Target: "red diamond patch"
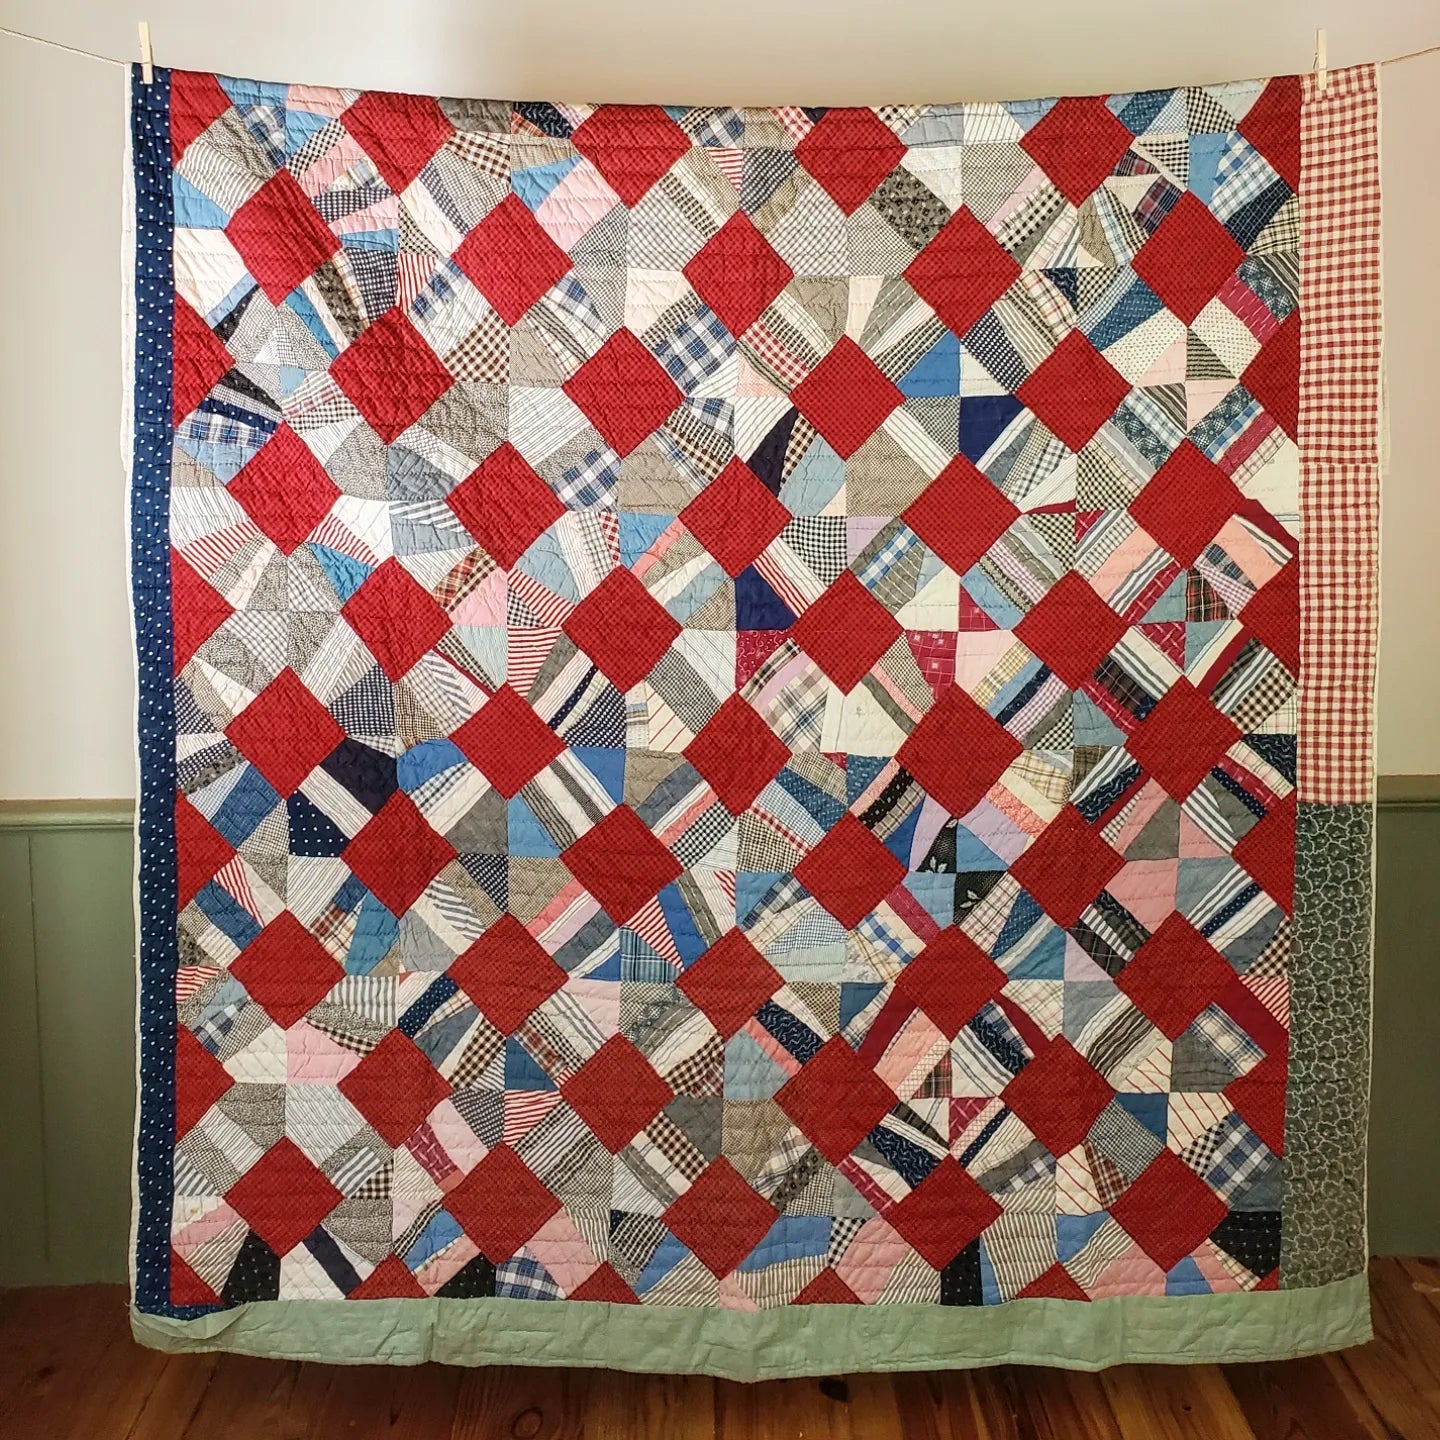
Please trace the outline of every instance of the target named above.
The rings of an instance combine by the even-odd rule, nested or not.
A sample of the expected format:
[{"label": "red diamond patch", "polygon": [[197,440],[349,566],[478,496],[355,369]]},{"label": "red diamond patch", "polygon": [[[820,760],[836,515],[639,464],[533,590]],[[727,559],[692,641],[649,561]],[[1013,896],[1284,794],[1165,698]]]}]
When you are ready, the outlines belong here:
[{"label": "red diamond patch", "polygon": [[1298,675],[1300,638],[1299,563],[1292,558],[1244,604],[1238,615],[1242,623],[1289,671],[1293,678]]},{"label": "red diamond patch", "polygon": [[707,1015],[723,1040],[729,1040],[783,984],[783,979],[739,929],[731,929],[682,972],[676,983],[687,998]]},{"label": "red diamond patch", "polygon": [[572,1301],[613,1303],[618,1304],[640,1304],[637,1296],[610,1263],[606,1262],[597,1267],[583,1282],[569,1293],[567,1298]]},{"label": "red diamond patch", "polygon": [[1237,1113],[1274,1154],[1283,1155],[1286,1099],[1287,1063],[1283,1054],[1272,1054],[1267,1056],[1242,1076],[1231,1082],[1223,1092]]},{"label": "red diamond patch", "polygon": [[214,1290],[198,1277],[175,1249],[171,1246],[169,1291],[172,1305],[214,1305],[222,1303]]},{"label": "red diamond patch", "polygon": [[789,758],[791,752],[749,704],[737,694],[730,695],[683,753],[687,760],[709,784],[726,808],[737,815],[747,809]]},{"label": "red diamond patch", "polygon": [[1135,256],[1132,268],[1175,316],[1190,324],[1243,262],[1245,253],[1197,196],[1187,190]]},{"label": "red diamond patch", "polygon": [[226,727],[226,737],[254,765],[281,797],[289,797],[321,761],[328,757],[344,737],[344,730],[288,666]]},{"label": "red diamond patch", "polygon": [[896,1097],[870,1067],[862,1063],[841,1037],[831,1037],[775,1095],[775,1101],[818,1150],[835,1165],[843,1161],[896,1104]]},{"label": "red diamond patch", "polygon": [[821,185],[846,215],[854,213],[906,154],[906,148],[871,108],[838,107],[829,109],[795,147],[796,158]]},{"label": "red diamond patch", "polygon": [[173,387],[172,416],[176,423],[192,412],[209,394],[214,385],[232,369],[233,360],[228,349],[183,297],[177,294],[174,299],[173,326]]},{"label": "red diamond patch", "polygon": [[515,326],[531,306],[571,269],[570,257],[548,234],[519,196],[511,192],[472,229],[454,253],[455,264],[472,280],[507,325]]},{"label": "red diamond patch", "polygon": [[951,1157],[946,1155],[921,1183],[885,1214],[886,1221],[935,1269],[942,1269],[965,1247],[1003,1213],[1001,1206]]},{"label": "red diamond patch", "polygon": [[622,1151],[675,1095],[670,1086],[662,1079],[632,1042],[619,1034],[609,1038],[583,1066],[560,1085],[561,1094],[612,1155]]},{"label": "red diamond patch", "polygon": [[453,1089],[428,1058],[407,1035],[393,1029],[338,1083],[338,1089],[382,1138],[393,1148],[404,1142]]},{"label": "red diamond patch", "polygon": [[679,518],[733,579],[751,565],[792,519],[789,511],[754,474],[744,462],[736,458],[681,511]]},{"label": "red diamond patch", "polygon": [[334,958],[293,913],[284,910],[232,961],[228,972],[242,983],[249,995],[284,1029],[290,1028],[344,978],[344,972]]},{"label": "red diamond patch", "polygon": [[1049,1298],[1085,1302],[1091,1298],[1063,1266],[1057,1263],[1019,1291],[1016,1298]]},{"label": "red diamond patch", "polygon": [[566,512],[550,486],[531,468],[518,451],[506,440],[446,497],[446,502],[481,548],[506,570],[512,569],[531,544]]},{"label": "red diamond patch", "polygon": [[652,105],[608,104],[599,106],[572,134],[570,144],[591,162],[627,207],[633,207],[647,192],[690,148],[690,139],[661,107]]},{"label": "red diamond patch", "polygon": [[1173,911],[1144,943],[1117,976],[1116,984],[1171,1041],[1179,1037],[1200,1013],[1235,981],[1236,971],[1182,915]]},{"label": "red diamond patch", "polygon": [[1301,80],[1298,75],[1271,78],[1239,124],[1239,131],[1270,164],[1293,192],[1300,189],[1301,154],[1300,133]]},{"label": "red diamond patch", "polygon": [[620,805],[578,840],[562,855],[567,867],[617,924],[624,924],[637,910],[682,873],[682,867],[629,806]]},{"label": "red diamond patch", "polygon": [[231,101],[214,75],[173,69],[170,80],[170,128],[172,148],[172,163],[177,164],[192,141],[200,135],[217,119],[230,109]]},{"label": "red diamond patch", "polygon": [[460,1184],[445,1196],[444,1206],[491,1263],[498,1265],[509,1259],[560,1209],[560,1203],[511,1148],[501,1145],[489,1151]]},{"label": "red diamond patch", "polygon": [[585,413],[607,444],[621,456],[628,456],[668,418],[684,396],[650,351],[627,328],[617,331],[562,387],[571,400]]},{"label": "red diamond patch", "polygon": [[399,308],[392,308],[364,329],[332,363],[328,372],[385,444],[392,443],[452,387],[453,378]]},{"label": "red diamond patch", "polygon": [[850,931],[903,881],[907,868],[852,814],[848,811],[796,867],[793,873],[817,901]]},{"label": "red diamond patch", "polygon": [[428,1295],[402,1260],[392,1252],[359,1285],[348,1293],[347,1298],[361,1301],[387,1299],[429,1299]]},{"label": "red diamond patch", "polygon": [[503,1035],[513,1034],[529,1017],[535,1009],[563,986],[567,974],[514,915],[501,915],[448,969],[451,977]]},{"label": "red diamond patch", "polygon": [[1078,330],[1071,330],[1015,393],[1017,398],[1029,409],[1072,451],[1080,451],[1109,419],[1129,393],[1130,385]]},{"label": "red diamond patch", "polygon": [[280,170],[234,213],[224,231],[267,297],[277,305],[340,249],[340,243],[288,170]]},{"label": "red diamond patch", "polygon": [[1021,274],[1021,267],[967,207],[959,209],[905,271],[905,278],[948,328],[958,336],[964,336]]},{"label": "red diamond patch", "polygon": [[922,785],[927,792],[953,815],[964,815],[974,808],[1022,750],[1021,743],[959,687],[952,684],[929,710],[898,751],[895,759]]},{"label": "red diamond patch", "polygon": [[752,1189],[724,1156],[712,1161],[691,1186],[666,1211],[663,1218],[670,1230],[716,1277],[722,1279],[734,1271],[764,1237],[779,1216],[772,1205]]},{"label": "red diamond patch", "polygon": [[1027,1064],[1004,1090],[1001,1098],[1053,1155],[1060,1156],[1080,1145],[1115,1093],[1109,1084],[1064,1038],[1056,1038]]},{"label": "red diamond patch", "polygon": [[650,594],[630,570],[617,567],[572,612],[562,627],[565,634],[586,654],[619,691],[629,691],[646,677],[683,629]]},{"label": "red diamond patch", "polygon": [[173,641],[175,673],[179,673],[200,647],[234,612],[230,603],[202,578],[177,551],[171,550],[171,605],[174,629]]},{"label": "red diamond patch", "polygon": [[1072,204],[1078,206],[1113,172],[1116,163],[1131,145],[1132,136],[1099,97],[1068,97],[1059,99],[1039,122],[1021,138],[1020,144]]},{"label": "red diamond patch", "polygon": [[1128,627],[1077,572],[1067,571],[1015,627],[1014,634],[1073,691],[1094,676],[1095,670],[1125,634]]},{"label": "red diamond patch", "polygon": [[861,1304],[858,1296],[838,1275],[833,1269],[827,1267],[823,1270],[799,1292],[791,1303],[797,1305],[824,1304]]},{"label": "red diamond patch", "polygon": [[177,910],[183,910],[235,854],[234,848],[183,795],[176,794],[175,827],[178,868]]},{"label": "red diamond patch", "polygon": [[1291,791],[1251,828],[1232,849],[1232,857],[1288,915],[1293,913],[1296,827],[1296,791]]},{"label": "red diamond patch", "polygon": [[450,631],[450,617],[430,593],[415,580],[398,560],[391,557],[378,566],[342,607],[341,614],[367,646],[391,681],[398,681]]},{"label": "red diamond patch", "polygon": [[743,335],[791,280],[794,271],[774,250],[743,210],[737,210],[690,260],[683,270],[692,287],[735,337]]},{"label": "red diamond patch", "polygon": [[1241,376],[1242,384],[1292,440],[1298,438],[1298,395],[1300,364],[1300,314],[1296,309],[1281,325],[1256,354]]},{"label": "red diamond patch", "polygon": [[987,1002],[997,997],[1006,982],[1006,975],[968,935],[952,926],[947,927],[902,969],[895,982],[896,989],[924,1011],[948,1038],[953,1039]]},{"label": "red diamond patch", "polygon": [[1186,438],[1144,486],[1129,508],[1132,518],[1171,555],[1189,568],[1245,500],[1231,479]]},{"label": "red diamond patch", "polygon": [[287,555],[292,554],[326,515],[340,492],[308,446],[283,422],[271,438],[264,444],[231,481],[226,488],[267,536]]},{"label": "red diamond patch", "polygon": [[903,394],[850,337],[843,335],[810,372],[789,394],[792,402],[840,457],[848,460],[904,400]]},{"label": "red diamond patch", "polygon": [[234,1080],[215,1056],[200,1042],[189,1028],[182,1024],[177,1029],[175,1056],[175,1140],[180,1139],[201,1120],[215,1102],[232,1088]]},{"label": "red diamond patch", "polygon": [[1011,875],[1038,902],[1061,929],[1072,929],[1082,914],[1124,865],[1120,856],[1072,805],[1066,805],[1051,823],[1011,866]]},{"label": "red diamond patch", "polygon": [[792,638],[843,692],[851,692],[904,632],[899,623],[861,584],[848,569],[801,615],[790,631]]},{"label": "red diamond patch", "polygon": [[964,456],[956,456],[904,512],[902,518],[927,546],[951,569],[962,576],[981,559],[1021,513],[1001,490]]},{"label": "red diamond patch", "polygon": [[513,798],[529,781],[546,768],[567,748],[564,743],[540,718],[529,705],[506,684],[493,694],[477,713],[451,734],[452,741],[504,797]]},{"label": "red diamond patch", "polygon": [[226,1201],[277,1255],[282,1257],[308,1237],[344,1197],[341,1192],[288,1137],[282,1137],[227,1192]]},{"label": "red diamond patch", "polygon": [[1176,800],[1186,799],[1241,735],[1241,731],[1182,675],[1126,741],[1128,753]]},{"label": "red diamond patch", "polygon": [[434,99],[416,95],[370,91],[363,94],[341,114],[341,122],[374,163],[388,186],[397,194],[406,189],[455,131]]},{"label": "red diamond patch", "polygon": [[1110,1208],[1111,1217],[1121,1225],[1160,1268],[1167,1273],[1207,1238],[1229,1212],[1223,1200],[1173,1152],[1164,1148],[1140,1177]]},{"label": "red diamond patch", "polygon": [[454,848],[430,826],[408,795],[398,790],[348,845],[341,856],[360,881],[398,918],[414,904],[437,874],[456,857]]}]

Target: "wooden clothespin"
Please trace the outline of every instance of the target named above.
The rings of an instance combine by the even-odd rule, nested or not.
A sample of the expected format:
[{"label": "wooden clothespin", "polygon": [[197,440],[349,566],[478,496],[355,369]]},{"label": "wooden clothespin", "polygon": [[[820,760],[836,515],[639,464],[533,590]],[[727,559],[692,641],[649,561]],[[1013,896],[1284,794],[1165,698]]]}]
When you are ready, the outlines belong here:
[{"label": "wooden clothespin", "polygon": [[147,85],[153,83],[154,77],[154,65],[149,23],[142,20],[138,24],[140,57],[142,68],[142,81]]},{"label": "wooden clothespin", "polygon": [[1318,94],[1323,97],[1326,93],[1328,77],[1326,30],[1318,29],[1316,33],[1316,41],[1314,67],[1317,83]]}]

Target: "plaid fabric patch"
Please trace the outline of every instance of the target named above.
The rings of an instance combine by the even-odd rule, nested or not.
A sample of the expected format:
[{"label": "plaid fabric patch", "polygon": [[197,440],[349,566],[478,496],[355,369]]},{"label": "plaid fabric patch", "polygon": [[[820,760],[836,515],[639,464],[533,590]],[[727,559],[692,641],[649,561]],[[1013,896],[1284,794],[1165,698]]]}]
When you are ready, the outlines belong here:
[{"label": "plaid fabric patch", "polygon": [[560,1288],[545,1268],[536,1260],[518,1255],[495,1268],[495,1294],[502,1298],[536,1300],[555,1300],[561,1298]]},{"label": "plaid fabric patch", "polygon": [[735,349],[735,341],[715,314],[703,306],[662,343],[657,357],[673,380],[686,392],[693,390],[704,380],[715,373]]},{"label": "plaid fabric patch", "polygon": [[1367,803],[1374,794],[1374,692],[1379,610],[1378,557],[1379,526],[1381,305],[1379,220],[1380,206],[1376,72],[1362,65],[1330,73],[1323,97],[1307,77],[1302,115],[1302,181],[1309,197],[1302,209],[1302,252],[1299,431],[1301,458],[1302,587],[1307,600],[1301,652],[1299,793],[1307,801]]}]

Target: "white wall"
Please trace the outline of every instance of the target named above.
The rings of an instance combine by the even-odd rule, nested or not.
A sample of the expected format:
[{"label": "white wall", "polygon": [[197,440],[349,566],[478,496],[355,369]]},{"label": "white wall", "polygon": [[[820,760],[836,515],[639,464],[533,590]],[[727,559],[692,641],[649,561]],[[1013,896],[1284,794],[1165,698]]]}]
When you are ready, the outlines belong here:
[{"label": "white wall", "polygon": [[1387,389],[1390,423],[1389,465],[1382,490],[1382,625],[1379,696],[1379,766],[1382,774],[1440,774],[1440,567],[1435,548],[1440,539],[1440,448],[1437,444],[1437,401],[1440,390],[1440,350],[1435,333],[1440,320],[1440,274],[1436,261],[1436,236],[1440,234],[1440,179],[1436,173],[1434,145],[1440,133],[1440,53],[1382,70],[1382,170]]},{"label": "white wall", "polygon": [[133,795],[131,654],[125,581],[124,477],[121,458],[120,245],[122,94],[118,70],[0,38],[0,798],[115,797]]},{"label": "white wall", "polygon": [[[1440,41],[1433,0],[1330,0],[1325,10],[1294,0],[1100,0],[1032,0],[1008,26],[989,23],[995,7],[942,3],[901,6],[869,0],[726,0],[722,7],[663,0],[549,0],[523,6],[489,0],[315,0],[281,9],[204,0],[145,0],[160,62],[291,80],[455,94],[624,100],[844,103],[1085,93],[1307,69],[1316,23],[1326,24],[1332,66],[1400,53]],[[123,82],[117,69],[0,36],[0,798],[116,797],[132,795],[131,694],[120,449],[119,231]],[[1440,773],[1440,568],[1429,554],[1440,520],[1432,415],[1440,368],[1430,331],[1440,313],[1440,284],[1432,254],[1440,218],[1432,145],[1440,126],[1440,54],[1387,69],[1384,80],[1386,274],[1392,458],[1385,497],[1385,621],[1381,692],[1380,768],[1387,773]],[[134,53],[136,13],[98,0],[0,0],[0,24],[114,56]]]}]

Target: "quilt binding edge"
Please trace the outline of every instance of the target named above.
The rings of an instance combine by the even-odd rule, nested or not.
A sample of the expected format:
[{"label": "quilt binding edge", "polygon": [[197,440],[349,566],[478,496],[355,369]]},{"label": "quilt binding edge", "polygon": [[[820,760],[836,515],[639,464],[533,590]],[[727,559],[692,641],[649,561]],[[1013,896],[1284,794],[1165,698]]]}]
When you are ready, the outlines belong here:
[{"label": "quilt binding edge", "polygon": [[[373,1362],[384,1349],[384,1337],[397,1329],[428,1338],[412,1354],[385,1355],[395,1363],[416,1363],[433,1358],[455,1363],[485,1364],[519,1360],[539,1364],[603,1364],[611,1367],[709,1373],[747,1379],[823,1373],[839,1364],[803,1352],[771,1365],[726,1366],[688,1361],[657,1335],[645,1357],[657,1364],[636,1366],[619,1357],[567,1350],[558,1354],[509,1347],[497,1331],[485,1353],[434,1353],[442,1313],[459,1319],[462,1311],[476,1310],[479,1316],[497,1315],[522,1304],[532,1321],[534,1306],[518,1300],[448,1301],[441,1313],[438,1301],[367,1302],[365,1310],[375,1323],[357,1327],[350,1302],[269,1302],[227,1310],[169,1305],[168,1296],[157,1308],[141,1309],[141,1247],[146,1217],[140,1161],[146,1126],[146,1096],[154,1103],[154,1086],[145,1086],[145,1075],[158,1058],[166,1071],[170,1067],[146,1045],[145,1024],[146,976],[142,889],[144,883],[146,810],[144,745],[140,739],[140,720],[145,708],[144,682],[136,686],[137,777],[135,895],[137,935],[137,1079],[140,1087],[135,1126],[135,1167],[132,1171],[131,1275],[133,1333],[143,1344],[170,1351],[225,1349],[254,1354],[358,1363]],[[1042,1320],[1042,1312],[1063,1304],[1076,1311],[1085,1329],[1109,1334],[1111,1342],[1103,1358],[1057,1353],[1050,1342],[1036,1344],[1025,1356],[1016,1351],[967,1355],[950,1350],[914,1357],[887,1356],[884,1368],[960,1367],[1013,1361],[1092,1369],[1127,1360],[1211,1363],[1217,1360],[1276,1359],[1364,1342],[1371,1334],[1367,1288],[1363,1272],[1314,1285],[1303,1285],[1268,1294],[1250,1292],[1187,1297],[1123,1296],[1085,1304],[1036,1299],[1010,1301],[1004,1308],[1017,1319]],[[130,66],[126,73],[122,248],[122,351],[123,355],[122,438],[126,468],[126,501],[132,529],[126,549],[127,590],[132,628],[132,655],[140,676],[141,641],[134,560],[135,507],[140,444],[135,401],[142,331],[135,292],[139,282],[140,229],[134,132],[147,115],[158,118],[153,100],[164,90],[163,110],[167,118],[170,71],[157,69],[153,83],[143,85],[139,64]],[[1273,1308],[1272,1302],[1285,1301],[1292,1315],[1285,1328],[1289,1345],[1259,1348],[1234,1342],[1219,1315],[1238,1301]],[[1165,1317],[1181,1305],[1192,1320],[1214,1311],[1223,1338],[1208,1346],[1191,1344],[1181,1353],[1168,1346],[1148,1353],[1124,1339],[1133,1327],[1162,1331],[1171,1328]],[[1331,73],[1326,93],[1319,96],[1314,75],[1302,76],[1302,146],[1305,133],[1305,115],[1310,106],[1367,90],[1375,96],[1375,144],[1378,148],[1378,66],[1366,64]],[[286,1311],[302,1303],[324,1331],[332,1328],[319,1312],[334,1312],[335,1327],[321,1350],[305,1354],[270,1334],[272,1327],[260,1312]],[[1368,756],[1367,803],[1373,813],[1374,657],[1378,641],[1378,587],[1375,618],[1369,630],[1365,738]],[[933,1312],[935,1307],[906,1307],[958,1330],[957,1321],[982,1319],[991,1327],[997,1307],[986,1307],[975,1316],[969,1310]],[[603,1320],[603,1330],[626,1333],[635,1327],[627,1306],[591,1305],[592,1310],[610,1312]],[[575,1325],[538,1326],[505,1325],[503,1334],[536,1336],[545,1329],[557,1340]],[[856,1306],[807,1307],[813,1319],[841,1322]],[[1383,470],[1383,429],[1377,404],[1376,475]],[[166,1111],[173,1109],[173,1076],[170,1072],[164,1098]],[[829,1323],[796,1328],[797,1334],[832,1329]],[[1369,904],[1368,927],[1373,951],[1374,903]],[[417,1310],[427,1313],[419,1326],[405,1323]],[[1375,247],[1379,248],[1377,159]],[[850,1368],[866,1369],[863,1356],[851,1359]],[[1373,830],[1370,861],[1373,902]],[[164,394],[169,395],[168,353]],[[165,463],[164,490],[168,491],[168,458]],[[1113,1314],[1108,1322],[1098,1319],[1103,1310]],[[784,1349],[787,1340],[777,1335],[775,1344]],[[160,338],[168,351],[168,330]],[[1378,553],[1378,524],[1373,541]],[[858,1332],[867,1326],[843,1326]]]}]

